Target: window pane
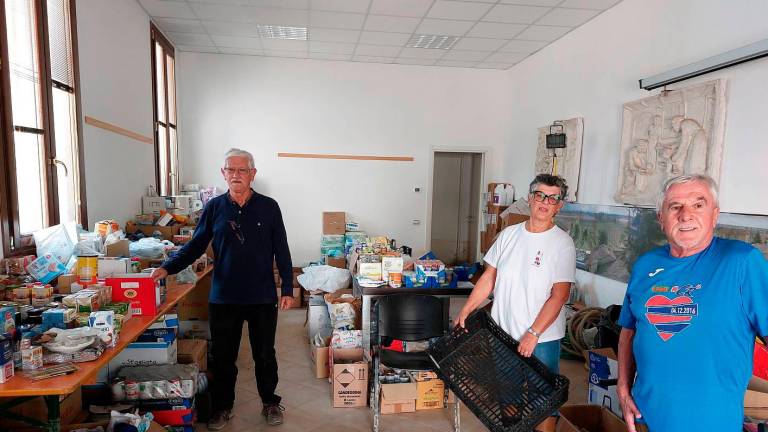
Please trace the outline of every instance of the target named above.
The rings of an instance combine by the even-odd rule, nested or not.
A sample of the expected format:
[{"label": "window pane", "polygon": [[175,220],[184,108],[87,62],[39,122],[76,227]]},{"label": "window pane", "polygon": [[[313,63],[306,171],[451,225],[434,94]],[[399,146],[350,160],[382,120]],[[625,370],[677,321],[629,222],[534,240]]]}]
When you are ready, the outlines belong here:
[{"label": "window pane", "polygon": [[167,146],[167,132],[165,127],[159,124],[157,133],[158,137],[159,176],[160,186],[159,184],[160,195],[164,196],[171,194],[167,187],[168,181],[168,174],[169,170]]},{"label": "window pane", "polygon": [[164,51],[162,47],[159,43],[155,43],[155,66],[156,88],[157,120],[166,124],[165,105],[165,96],[164,55]]},{"label": "window pane", "polygon": [[74,79],[72,61],[72,45],[70,25],[71,25],[69,10],[69,0],[47,0],[48,31],[51,71],[51,79],[70,87],[74,87]]},{"label": "window pane", "polygon": [[53,88],[54,133],[56,148],[56,159],[62,163],[56,163],[59,215],[60,223],[74,221],[79,222],[79,186],[76,131],[75,118],[75,100],[74,95],[61,89]]},{"label": "window pane", "polygon": [[167,66],[168,71],[167,76],[167,80],[168,84],[167,88],[168,96],[168,109],[169,123],[176,125],[176,102],[175,97],[176,93],[175,82],[175,67],[174,58],[170,56],[166,56]]},{"label": "window pane", "polygon": [[14,143],[19,213],[20,234],[25,235],[43,228],[46,224],[43,183],[43,174],[45,170],[43,152],[42,135],[17,132],[14,135]]},{"label": "window pane", "polygon": [[10,70],[11,91],[13,120],[14,125],[25,126],[35,128],[42,128],[41,121],[40,77],[38,63],[37,39],[35,29],[35,9],[32,0],[17,0],[6,3],[6,22],[8,35],[8,51]]},{"label": "window pane", "polygon": [[178,169],[178,149],[176,132],[176,128],[170,126],[169,131],[170,162],[171,170],[170,168],[171,174],[170,180],[171,184],[171,195],[177,195],[178,193],[179,174]]}]

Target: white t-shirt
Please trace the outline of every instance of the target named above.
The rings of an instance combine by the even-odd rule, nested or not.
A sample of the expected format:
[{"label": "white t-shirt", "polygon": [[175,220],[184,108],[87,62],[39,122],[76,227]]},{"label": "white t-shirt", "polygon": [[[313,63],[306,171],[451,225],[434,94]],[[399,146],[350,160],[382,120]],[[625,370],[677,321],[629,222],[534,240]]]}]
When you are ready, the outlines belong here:
[{"label": "white t-shirt", "polygon": [[[556,226],[542,233],[531,233],[525,227],[525,222],[504,229],[484,257],[484,261],[497,269],[494,293],[494,300],[491,313],[494,320],[515,339],[519,340],[536,319],[544,304],[551,295],[553,284],[560,282],[575,282],[575,249],[573,241],[567,233]],[[565,319],[562,309],[556,320],[539,336],[539,342],[546,342],[563,338],[565,333]]]}]

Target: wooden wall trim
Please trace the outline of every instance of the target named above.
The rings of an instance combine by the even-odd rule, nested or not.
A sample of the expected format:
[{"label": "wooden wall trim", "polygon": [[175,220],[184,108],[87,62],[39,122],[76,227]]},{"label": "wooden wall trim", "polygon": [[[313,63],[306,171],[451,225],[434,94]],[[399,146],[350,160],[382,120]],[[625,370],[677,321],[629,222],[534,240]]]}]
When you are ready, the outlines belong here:
[{"label": "wooden wall trim", "polygon": [[286,153],[278,153],[278,157],[295,158],[327,159],[358,160],[390,161],[410,162],[414,161],[414,157],[386,156],[376,156],[354,155],[323,154]]},{"label": "wooden wall trim", "polygon": [[148,144],[154,144],[154,140],[150,137],[145,136],[135,132],[123,128],[104,121],[99,120],[89,116],[85,116],[85,123],[95,127],[109,131]]}]

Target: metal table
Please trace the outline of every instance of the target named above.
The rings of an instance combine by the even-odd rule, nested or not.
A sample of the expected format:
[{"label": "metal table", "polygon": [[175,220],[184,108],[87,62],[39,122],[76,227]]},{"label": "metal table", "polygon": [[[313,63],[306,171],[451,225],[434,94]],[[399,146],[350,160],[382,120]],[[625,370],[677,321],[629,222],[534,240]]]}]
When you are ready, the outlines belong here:
[{"label": "metal table", "polygon": [[372,335],[371,330],[371,320],[373,315],[374,299],[383,296],[402,293],[430,295],[448,300],[452,297],[468,297],[474,287],[471,283],[465,282],[462,287],[454,288],[393,288],[386,286],[373,288],[361,287],[355,278],[353,278],[353,294],[357,297],[362,297],[362,327],[363,347],[366,358],[370,358],[371,340]]}]

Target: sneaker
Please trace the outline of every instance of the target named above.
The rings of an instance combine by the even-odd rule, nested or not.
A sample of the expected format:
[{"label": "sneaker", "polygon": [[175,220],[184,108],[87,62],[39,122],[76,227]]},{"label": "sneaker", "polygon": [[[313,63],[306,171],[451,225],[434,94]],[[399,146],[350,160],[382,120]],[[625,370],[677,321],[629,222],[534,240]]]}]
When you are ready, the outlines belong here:
[{"label": "sneaker", "polygon": [[262,413],[265,417],[268,425],[273,426],[279,425],[283,423],[284,416],[282,412],[286,410],[282,405],[276,404],[270,404],[263,407]]},{"label": "sneaker", "polygon": [[233,416],[230,410],[220,410],[215,413],[209,420],[207,426],[209,430],[217,431],[222,429],[226,426],[228,422]]}]

